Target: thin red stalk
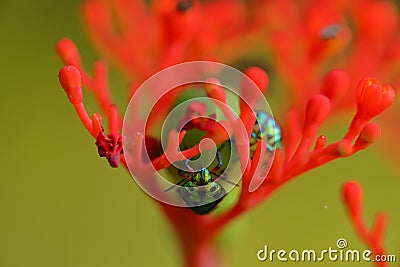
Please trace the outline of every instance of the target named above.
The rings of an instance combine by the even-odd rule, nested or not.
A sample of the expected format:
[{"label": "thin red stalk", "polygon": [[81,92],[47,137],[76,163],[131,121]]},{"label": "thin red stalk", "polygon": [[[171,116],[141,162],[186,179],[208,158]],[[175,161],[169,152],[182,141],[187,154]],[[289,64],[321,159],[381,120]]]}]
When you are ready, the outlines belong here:
[{"label": "thin red stalk", "polygon": [[80,103],[74,105],[74,106],[79,117],[85,128],[91,133],[94,138],[97,138],[97,136],[94,136],[92,124],[92,121],[88,115],[83,103],[82,102]]}]

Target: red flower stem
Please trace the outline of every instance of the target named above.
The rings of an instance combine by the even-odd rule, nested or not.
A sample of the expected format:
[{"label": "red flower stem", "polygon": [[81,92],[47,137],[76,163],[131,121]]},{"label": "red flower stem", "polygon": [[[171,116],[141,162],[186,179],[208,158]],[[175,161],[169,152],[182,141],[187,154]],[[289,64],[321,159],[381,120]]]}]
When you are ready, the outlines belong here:
[{"label": "red flower stem", "polygon": [[[386,255],[385,251],[382,247],[380,243],[381,236],[375,236],[374,233],[370,233],[368,230],[361,217],[352,215],[350,215],[353,225],[361,239],[364,240],[364,241],[371,250],[375,256],[378,255]],[[387,266],[386,262],[380,261],[375,261],[375,265],[378,267],[383,267]],[[380,228],[379,234],[383,234],[384,230],[384,225],[381,230]],[[383,215],[379,215],[377,216],[381,216]]]},{"label": "red flower stem", "polygon": [[119,116],[117,108],[115,105],[111,105],[109,108],[108,114],[109,122],[109,133],[113,133],[116,134],[121,127],[120,126]]},{"label": "red flower stem", "polygon": [[353,141],[360,133],[363,128],[368,124],[368,120],[361,118],[356,114],[353,119],[347,133],[343,139],[345,139],[349,141]]},{"label": "red flower stem", "polygon": [[286,155],[285,160],[286,164],[293,156],[294,155],[297,143],[299,140],[298,135],[299,137],[301,133],[300,129],[299,116],[298,110],[294,109],[290,109],[288,112],[287,125],[287,131],[285,131],[285,135],[283,139],[284,141],[285,153]]},{"label": "red flower stem", "polygon": [[378,243],[382,243],[385,231],[386,231],[387,224],[387,220],[388,220],[386,215],[379,213],[375,218],[374,227],[372,232],[374,236],[375,236]]},{"label": "red flower stem", "polygon": [[[99,60],[94,63],[93,70],[93,78],[91,78],[85,71],[83,77],[84,77],[83,81],[84,85],[86,80],[88,82],[86,85],[92,91],[98,102],[103,112],[108,115],[108,120],[114,114],[110,114],[109,110],[113,103],[110,91],[108,84],[108,75],[107,64],[104,62]],[[122,123],[122,118],[119,118],[120,122]]]},{"label": "red flower stem", "polygon": [[220,257],[215,247],[212,242],[204,241],[194,242],[191,246],[183,245],[184,261],[184,267],[203,267],[205,266],[210,267],[220,267],[221,265],[219,257]]},{"label": "red flower stem", "polygon": [[250,164],[250,167],[248,172],[243,176],[242,180],[242,184],[241,193],[238,202],[243,204],[246,206],[250,199],[251,193],[252,192],[249,192],[250,187],[250,182],[254,179],[256,178],[257,172],[259,169],[261,165],[260,158],[261,160],[261,151],[265,151],[266,147],[266,146],[265,142],[259,141],[258,140],[257,144],[253,159]]},{"label": "red flower stem", "polygon": [[92,121],[88,115],[83,103],[82,102],[80,103],[74,105],[74,106],[77,113],[84,126],[90,133],[94,138],[97,138],[97,136],[95,136],[93,130]]},{"label": "red flower stem", "polygon": [[268,173],[269,177],[266,180],[267,183],[269,179],[272,183],[279,181],[279,178],[282,177],[282,173],[284,165],[285,155],[285,150],[281,149],[277,149],[274,156],[273,163],[270,170],[269,175]]}]

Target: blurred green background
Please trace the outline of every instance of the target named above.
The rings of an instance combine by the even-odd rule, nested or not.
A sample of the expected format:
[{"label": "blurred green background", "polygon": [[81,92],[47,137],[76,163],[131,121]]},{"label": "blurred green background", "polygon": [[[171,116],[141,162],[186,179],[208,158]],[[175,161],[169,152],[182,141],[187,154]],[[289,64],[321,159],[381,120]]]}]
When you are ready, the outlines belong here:
[{"label": "blurred green background", "polygon": [[[62,65],[54,53],[55,41],[64,36],[76,41],[87,67],[98,57],[85,36],[78,10],[78,0],[62,1],[41,0],[33,1],[12,1],[2,0],[0,4],[1,60],[1,95],[0,115],[1,127],[0,212],[0,267],[86,267],[181,266],[181,256],[177,241],[154,201],[142,192],[124,169],[111,169],[104,159],[98,157],[94,141],[84,129],[58,83],[57,74]],[[229,226],[218,241],[231,266],[277,266],[283,263],[257,262],[256,252],[265,245],[275,249],[311,249],[322,250],[335,245],[338,238],[346,238],[351,249],[366,249],[353,230],[342,205],[339,192],[343,182],[352,179],[359,181],[364,188],[367,221],[371,223],[375,213],[381,210],[391,215],[385,242],[389,254],[398,254],[400,247],[400,211],[399,207],[400,183],[399,174],[379,149],[381,138],[375,146],[348,159],[336,161],[304,175],[288,184],[266,202]],[[115,70],[111,70],[111,84],[118,103],[122,103],[126,92],[125,82]],[[339,137],[345,130],[345,123],[332,122],[326,129],[329,137]],[[331,266],[373,266],[366,263],[337,263],[327,263]],[[291,263],[295,266],[327,266],[323,263]],[[96,111],[96,107],[88,97],[86,101],[91,112]],[[350,113],[344,120],[348,124]]]}]

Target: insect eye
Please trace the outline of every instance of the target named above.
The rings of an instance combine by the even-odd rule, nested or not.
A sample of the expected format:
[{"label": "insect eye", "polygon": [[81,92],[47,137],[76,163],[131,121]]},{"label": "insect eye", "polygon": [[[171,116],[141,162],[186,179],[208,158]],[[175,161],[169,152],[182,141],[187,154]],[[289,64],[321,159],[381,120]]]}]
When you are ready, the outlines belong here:
[{"label": "insect eye", "polygon": [[213,192],[211,193],[215,192],[217,188],[214,186],[210,188],[210,192]]}]

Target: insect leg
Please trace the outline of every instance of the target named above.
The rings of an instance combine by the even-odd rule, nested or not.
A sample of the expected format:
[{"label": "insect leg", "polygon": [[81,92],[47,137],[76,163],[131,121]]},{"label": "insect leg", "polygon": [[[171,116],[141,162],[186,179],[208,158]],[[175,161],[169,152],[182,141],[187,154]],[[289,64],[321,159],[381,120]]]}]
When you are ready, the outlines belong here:
[{"label": "insect leg", "polygon": [[226,179],[227,178],[227,174],[225,174],[218,176],[215,172],[211,172],[209,173],[213,175],[218,178],[215,179],[215,180],[219,178],[223,181],[230,184],[238,187],[239,186],[238,184],[233,182]]}]

